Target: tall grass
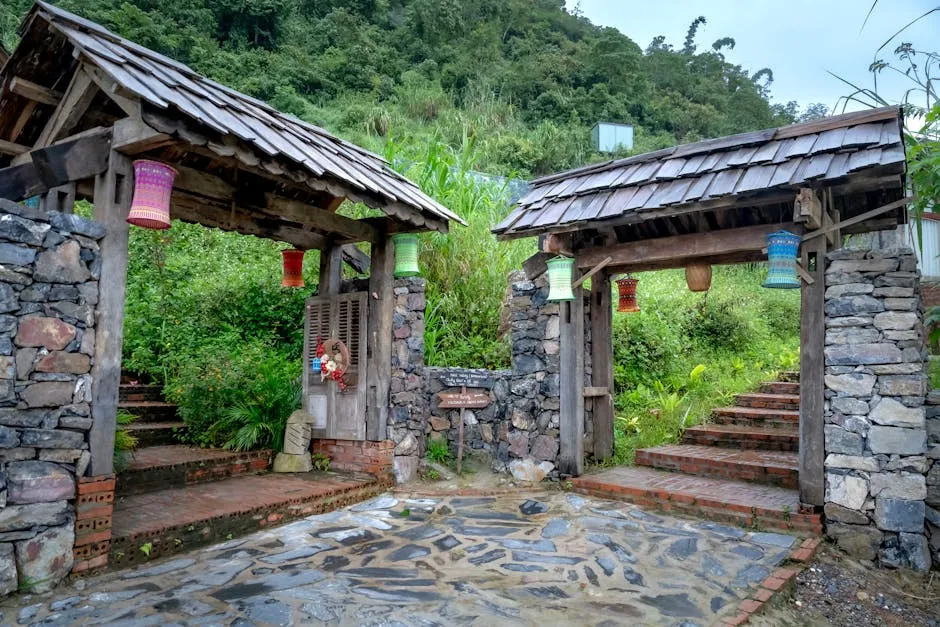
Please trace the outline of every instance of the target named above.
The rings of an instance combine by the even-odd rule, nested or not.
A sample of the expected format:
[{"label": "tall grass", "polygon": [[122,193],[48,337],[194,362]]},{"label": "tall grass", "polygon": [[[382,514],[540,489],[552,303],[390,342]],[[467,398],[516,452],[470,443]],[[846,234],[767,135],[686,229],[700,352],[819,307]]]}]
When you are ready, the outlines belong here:
[{"label": "tall grass", "polygon": [[509,346],[507,340],[498,336],[501,309],[509,272],[518,269],[535,248],[533,241],[499,243],[489,231],[509,212],[509,203],[505,187],[482,182],[470,174],[476,162],[476,147],[471,136],[456,150],[433,138],[426,143],[424,151],[411,160],[404,154],[403,145],[391,139],[385,144],[385,156],[430,195],[462,217],[469,226],[452,225],[448,234],[432,233],[421,236],[421,269],[427,280],[428,310],[425,335],[426,361],[429,365],[497,368],[509,366]]}]

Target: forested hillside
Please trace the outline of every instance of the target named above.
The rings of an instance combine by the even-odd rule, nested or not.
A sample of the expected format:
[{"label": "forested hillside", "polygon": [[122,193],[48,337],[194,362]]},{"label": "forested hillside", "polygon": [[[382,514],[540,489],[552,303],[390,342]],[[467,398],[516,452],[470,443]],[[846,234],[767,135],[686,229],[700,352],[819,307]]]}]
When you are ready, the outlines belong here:
[{"label": "forested hillside", "polygon": [[[588,129],[598,120],[632,123],[638,127],[638,148],[647,149],[791,122],[798,115],[795,105],[773,106],[766,100],[773,75],[769,69],[745,68],[728,63],[721,52],[735,45],[732,36],[708,43],[695,39],[702,17],[691,25],[685,42],[635,42],[615,29],[596,26],[584,18],[567,13],[559,0],[63,0],[55,3],[94,20],[135,41],[184,62],[215,79],[267,101],[281,109],[363,141],[362,135],[440,130],[445,140],[453,143],[458,132],[475,137],[481,145],[483,167],[501,173],[542,174],[588,161]],[[15,43],[15,28],[32,0],[6,0],[0,8],[0,35],[9,48]]]},{"label": "forested hillside", "polygon": [[[704,17],[690,24],[685,42],[633,42],[627,35],[566,12],[562,0],[60,0],[54,3],[100,23],[124,36],[184,62],[200,72],[374,150],[470,223],[449,233],[422,235],[421,266],[428,285],[426,361],[433,365],[508,367],[508,343],[497,334],[508,274],[534,251],[534,241],[497,243],[489,231],[509,210],[505,188],[480,183],[471,170],[527,178],[610,157],[592,152],[589,128],[599,120],[634,124],[637,153],[720,135],[781,125],[825,112],[820,107],[770,104],[771,70],[734,66],[723,57],[735,40],[699,41],[696,36]],[[285,416],[274,407],[299,374],[304,298],[316,287],[318,254],[313,250],[306,256],[304,291],[280,288],[280,244],[176,222],[168,232],[132,231],[124,349],[124,366],[163,380],[189,427],[188,440],[204,445],[261,446],[282,430]],[[640,287],[641,314],[617,316],[618,459],[629,459],[629,444],[667,440],[725,396],[753,385],[775,368],[793,366],[798,338],[798,294],[769,294],[759,289],[760,268],[718,271],[708,301],[687,291],[680,273],[645,273]],[[0,39],[10,50],[16,45],[16,29],[32,0],[1,0]],[[256,438],[250,442],[231,439],[243,427]]]}]

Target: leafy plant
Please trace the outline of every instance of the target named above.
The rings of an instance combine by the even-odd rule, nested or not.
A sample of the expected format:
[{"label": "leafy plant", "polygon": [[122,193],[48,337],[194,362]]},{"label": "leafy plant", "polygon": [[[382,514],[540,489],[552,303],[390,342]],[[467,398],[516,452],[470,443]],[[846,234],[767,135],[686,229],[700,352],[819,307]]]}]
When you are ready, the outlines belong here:
[{"label": "leafy plant", "polygon": [[139,547],[139,550],[144,553],[148,558],[151,554],[153,546],[152,542],[147,542]]},{"label": "leafy plant", "polygon": [[138,439],[129,432],[126,427],[132,424],[138,417],[124,410],[119,410],[117,413],[114,446],[114,468],[116,473],[120,473],[126,470],[129,466],[132,455],[138,444]]},{"label": "leafy plant", "polygon": [[447,439],[438,439],[436,440],[430,440],[427,445],[426,457],[430,460],[437,463],[446,464],[451,460],[451,455],[448,444]]},{"label": "leafy plant", "polygon": [[314,453],[312,456],[312,463],[314,470],[321,472],[325,472],[329,470],[331,461],[329,457],[324,454],[320,453]]},{"label": "leafy plant", "polygon": [[216,432],[231,434],[223,446],[228,449],[244,451],[262,447],[269,447],[281,451],[287,419],[300,406],[301,386],[298,368],[292,373],[280,359],[259,363],[256,377],[249,381],[243,398],[224,412],[223,417],[214,427]]}]

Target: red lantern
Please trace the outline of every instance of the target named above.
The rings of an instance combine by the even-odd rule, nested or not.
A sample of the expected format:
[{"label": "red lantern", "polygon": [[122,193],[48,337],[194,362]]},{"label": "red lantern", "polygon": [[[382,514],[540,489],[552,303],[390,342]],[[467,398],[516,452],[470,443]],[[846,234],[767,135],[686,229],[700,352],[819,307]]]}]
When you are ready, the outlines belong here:
[{"label": "red lantern", "polygon": [[618,288],[619,295],[618,312],[627,313],[634,313],[640,311],[636,298],[636,292],[638,283],[638,279],[627,277],[616,281]]},{"label": "red lantern", "polygon": [[305,251],[292,249],[282,251],[283,263],[283,272],[282,287],[304,287],[304,282],[302,274],[303,262]]},{"label": "red lantern", "polygon": [[143,228],[161,230],[170,228],[170,202],[173,185],[177,172],[174,168],[159,162],[147,160],[138,160],[133,163],[135,178],[134,192],[131,209],[127,218],[128,223]]}]

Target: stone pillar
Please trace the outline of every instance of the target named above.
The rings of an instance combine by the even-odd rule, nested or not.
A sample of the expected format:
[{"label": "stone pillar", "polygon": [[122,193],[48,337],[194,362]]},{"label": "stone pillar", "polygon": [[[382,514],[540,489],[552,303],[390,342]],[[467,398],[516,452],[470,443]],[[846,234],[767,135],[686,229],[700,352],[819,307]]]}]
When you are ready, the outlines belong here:
[{"label": "stone pillar", "polygon": [[[90,460],[88,435],[93,423],[91,416],[92,367],[95,355],[95,330],[101,260],[98,242],[106,233],[101,225],[70,214],[39,211],[0,199],[0,479],[0,596],[16,590],[19,582],[30,581],[34,592],[51,590],[73,567],[73,548],[78,544],[79,566],[96,557],[87,567],[103,564],[101,556],[110,538],[110,512],[94,511],[95,535],[85,535],[88,519],[75,520],[76,478],[85,476]],[[113,477],[104,477],[103,481],[113,490]],[[74,528],[79,527],[79,543]]]},{"label": "stone pillar", "polygon": [[931,565],[925,529],[927,478],[932,461],[927,456],[927,428],[925,408],[927,354],[916,257],[911,249],[841,249],[828,254],[825,300],[826,330],[826,392],[825,461],[827,534],[852,555],[894,567],[907,567],[922,571]]},{"label": "stone pillar", "polygon": [[426,281],[422,277],[396,279],[394,288],[395,304],[392,328],[393,335],[390,409],[388,424],[388,439],[395,441],[395,454],[394,467],[397,482],[409,481],[417,476],[418,463],[425,450],[424,436],[428,419],[428,400],[425,392],[424,343],[426,299],[425,295]]}]

